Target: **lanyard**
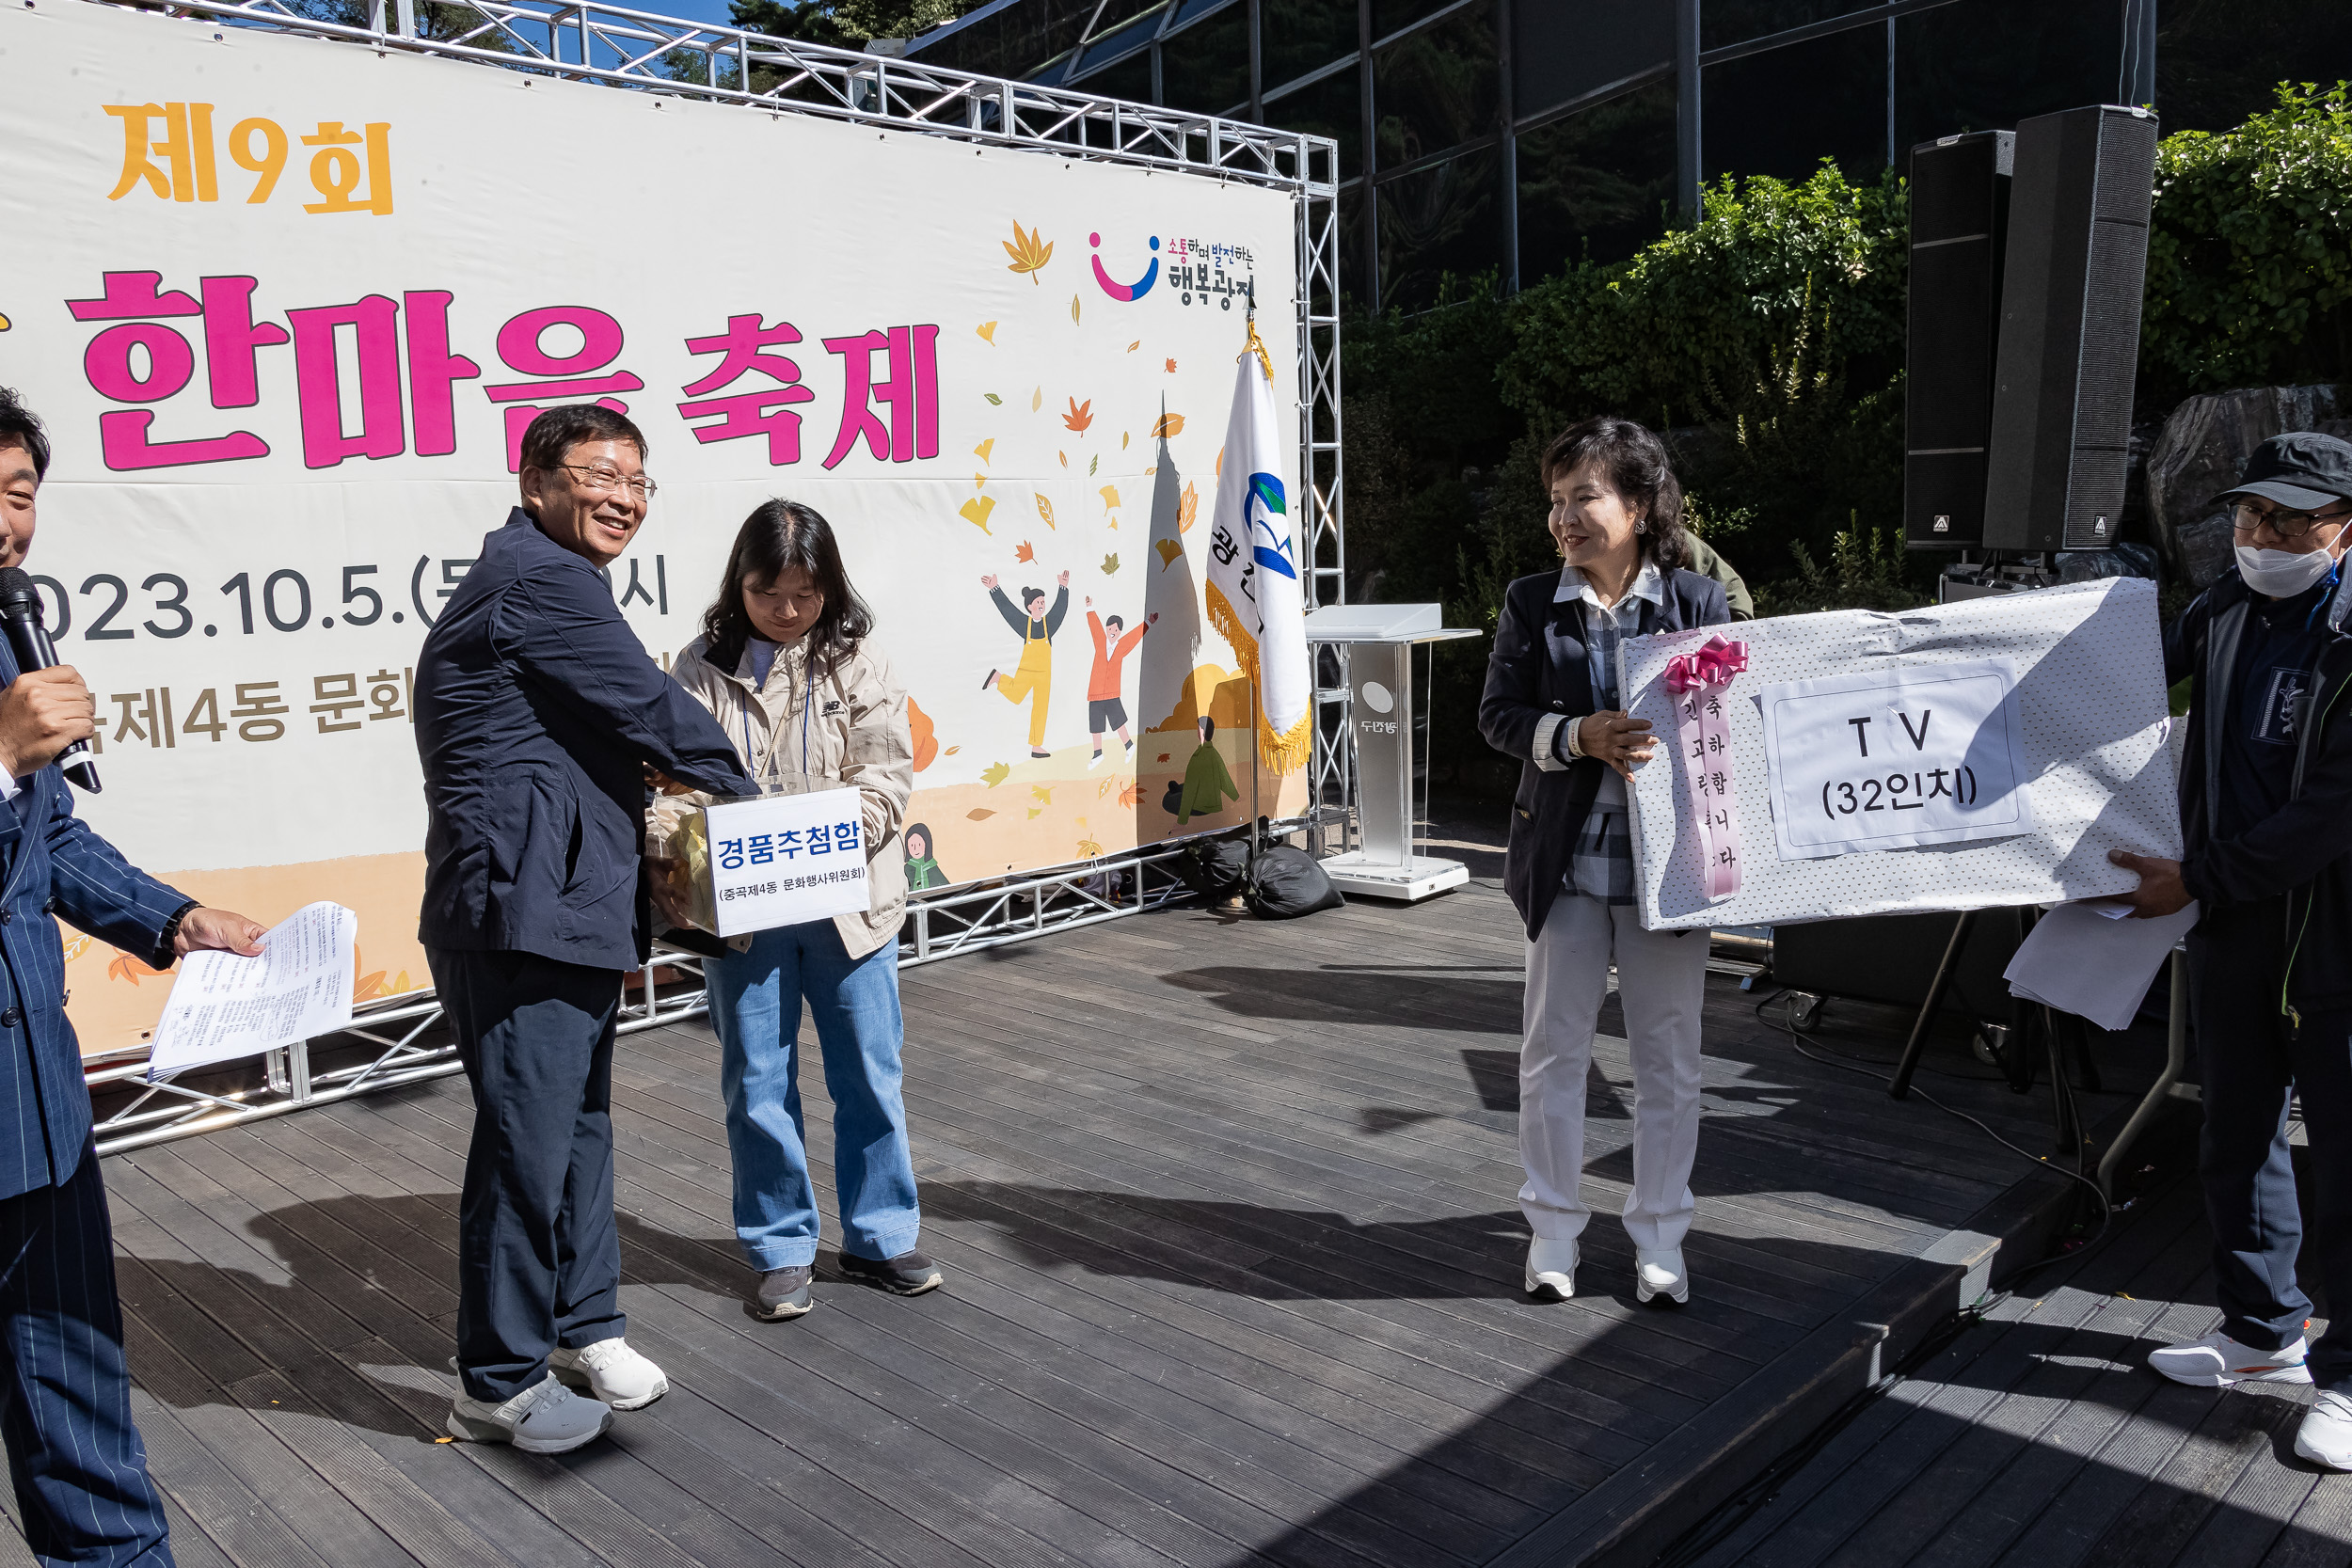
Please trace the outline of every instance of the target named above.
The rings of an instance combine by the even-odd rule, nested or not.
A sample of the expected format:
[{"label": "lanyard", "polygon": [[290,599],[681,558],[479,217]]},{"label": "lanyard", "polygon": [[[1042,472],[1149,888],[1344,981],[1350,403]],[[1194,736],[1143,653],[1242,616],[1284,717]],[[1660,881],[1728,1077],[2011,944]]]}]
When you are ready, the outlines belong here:
[{"label": "lanyard", "polygon": [[[803,705],[801,734],[801,772],[805,777],[808,773],[808,762],[810,752],[809,728],[816,689],[816,677],[813,657],[809,661],[807,689]],[[787,732],[780,728],[776,738],[760,768],[758,778],[762,783],[776,776],[775,763],[781,752]],[[748,764],[755,752],[750,721],[750,705],[746,704],[741,715],[744,736],[743,754]]]}]

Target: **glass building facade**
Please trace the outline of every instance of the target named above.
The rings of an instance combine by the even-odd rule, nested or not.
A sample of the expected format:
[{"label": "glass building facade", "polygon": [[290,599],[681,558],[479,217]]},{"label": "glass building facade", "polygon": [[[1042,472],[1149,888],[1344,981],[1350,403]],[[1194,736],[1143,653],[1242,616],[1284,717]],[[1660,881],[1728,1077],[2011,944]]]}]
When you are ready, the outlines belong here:
[{"label": "glass building facade", "polygon": [[1698,182],[1726,173],[1803,179],[1828,157],[1854,180],[1871,180],[1922,140],[2092,103],[2179,101],[2190,125],[2216,130],[2267,103],[2270,82],[2352,76],[2352,0],[2269,0],[2254,28],[2244,7],[2199,1],[2083,0],[998,0],[906,44],[910,58],[1327,135],[1340,145],[1347,291],[1357,308],[1419,309],[1436,301],[1443,279],[1493,272],[1512,290],[1581,259],[1617,261],[1650,242],[1692,204]]}]

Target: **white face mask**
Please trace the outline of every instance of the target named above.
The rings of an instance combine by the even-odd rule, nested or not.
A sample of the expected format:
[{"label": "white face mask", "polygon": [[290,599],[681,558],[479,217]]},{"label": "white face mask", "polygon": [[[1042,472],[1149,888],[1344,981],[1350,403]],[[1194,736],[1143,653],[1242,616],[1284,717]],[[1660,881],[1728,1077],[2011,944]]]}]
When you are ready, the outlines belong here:
[{"label": "white face mask", "polygon": [[2302,553],[2256,548],[2242,544],[2234,546],[2235,562],[2245,582],[2256,592],[2274,597],[2291,597],[2307,591],[2328,574],[2336,559],[2327,548]]}]

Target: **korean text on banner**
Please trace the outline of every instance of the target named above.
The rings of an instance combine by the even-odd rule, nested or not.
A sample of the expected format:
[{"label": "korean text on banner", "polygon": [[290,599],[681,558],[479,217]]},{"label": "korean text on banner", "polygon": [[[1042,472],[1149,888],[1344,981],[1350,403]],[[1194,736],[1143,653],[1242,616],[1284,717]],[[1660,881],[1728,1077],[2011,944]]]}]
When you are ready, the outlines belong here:
[{"label": "korean text on banner", "polygon": [[1888,849],[1998,839],[2031,832],[2033,818],[2019,735],[2014,660],[2000,658],[1891,668],[1776,684],[1759,692],[1781,860],[1825,858],[1865,849]]},{"label": "korean text on banner", "polygon": [[193,1068],[246,1057],[345,1028],[352,1022],[358,919],[354,911],[328,901],[307,906],[267,933],[259,958],[209,950],[191,954],[183,962],[151,1042],[148,1081],[159,1081]]},{"label": "korean text on banner", "polygon": [[714,933],[726,937],[866,911],[869,903],[868,874],[861,824],[859,790],[834,788],[710,805],[699,814],[708,847],[707,870]]},{"label": "korean text on banner", "polygon": [[1305,637],[1302,571],[1311,568],[1295,546],[1283,474],[1295,446],[1282,440],[1271,391],[1271,369],[1253,325],[1239,363],[1216,498],[1205,599],[1210,621],[1231,644],[1256,690],[1260,760],[1276,773],[1295,772],[1306,766],[1311,747],[1311,672]]}]

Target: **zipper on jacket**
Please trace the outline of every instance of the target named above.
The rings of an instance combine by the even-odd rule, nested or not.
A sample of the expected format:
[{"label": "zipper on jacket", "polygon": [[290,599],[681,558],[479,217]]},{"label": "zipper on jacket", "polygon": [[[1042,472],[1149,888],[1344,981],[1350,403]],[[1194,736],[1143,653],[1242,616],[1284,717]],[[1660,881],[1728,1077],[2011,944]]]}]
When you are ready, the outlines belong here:
[{"label": "zipper on jacket", "polygon": [[[2300,1015],[2289,1000],[2289,989],[2301,941],[2308,930],[2310,915],[2315,894],[2306,893],[2306,907],[2301,923],[2295,930],[2281,981],[2280,1013],[2289,1020],[2292,1027],[2299,1032]],[[2320,715],[2318,723],[2308,726],[2305,731],[2306,739],[2323,731],[2328,718],[2348,687],[2352,687],[2352,674],[2342,680]],[[2300,777],[2304,754],[2298,752],[2295,794],[2299,795]],[[2292,922],[2292,891],[2289,896],[2289,918]]]}]

